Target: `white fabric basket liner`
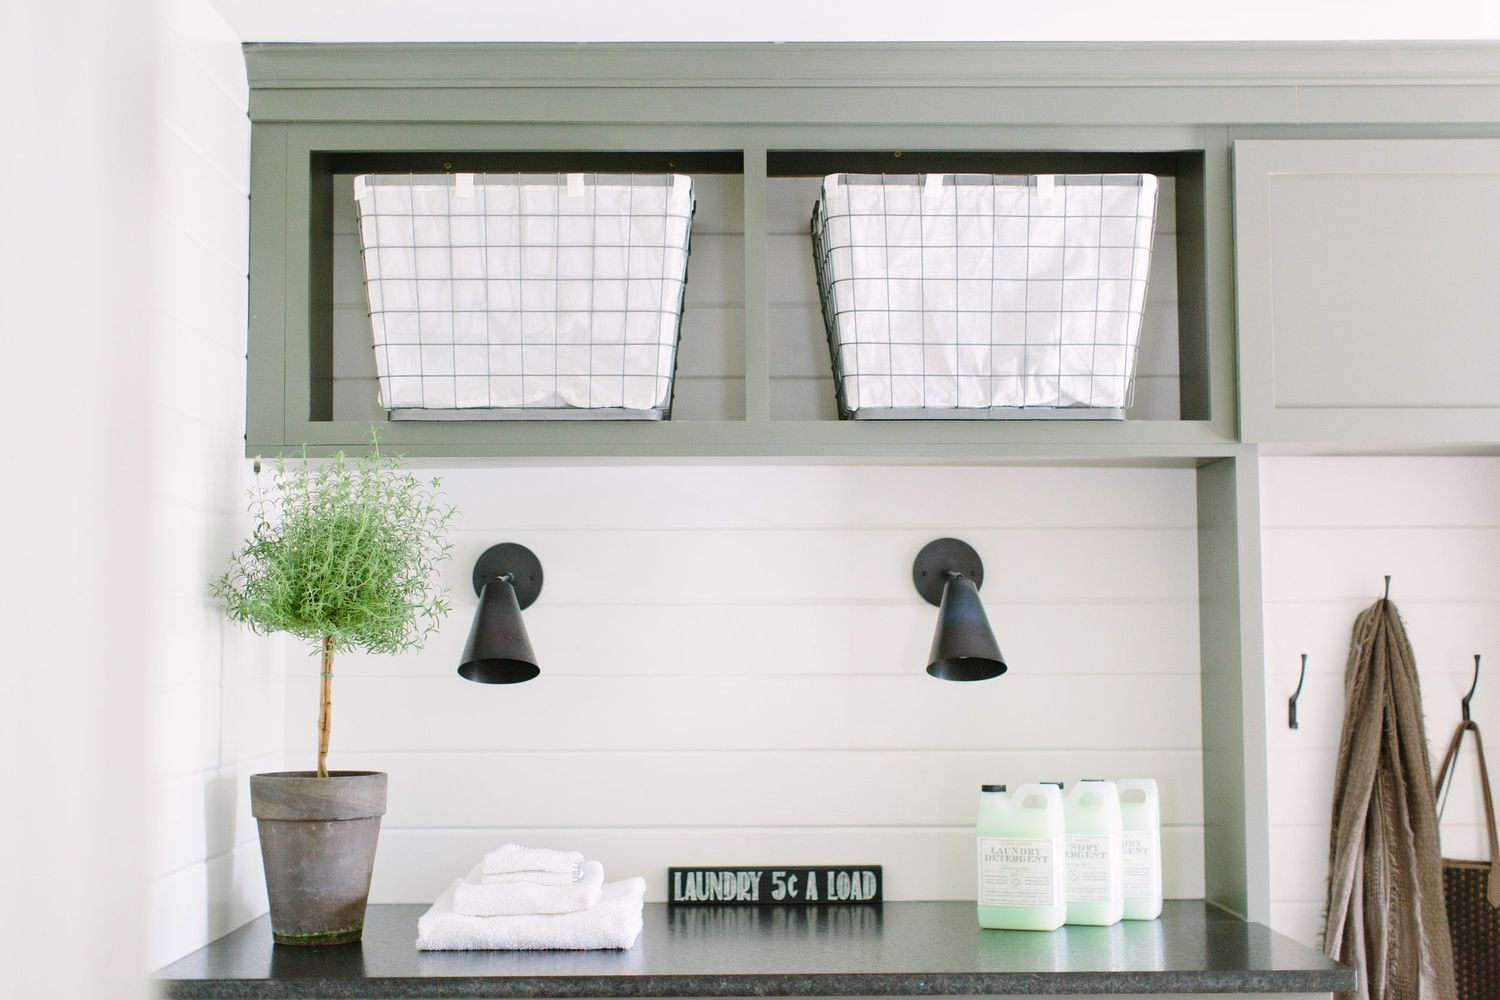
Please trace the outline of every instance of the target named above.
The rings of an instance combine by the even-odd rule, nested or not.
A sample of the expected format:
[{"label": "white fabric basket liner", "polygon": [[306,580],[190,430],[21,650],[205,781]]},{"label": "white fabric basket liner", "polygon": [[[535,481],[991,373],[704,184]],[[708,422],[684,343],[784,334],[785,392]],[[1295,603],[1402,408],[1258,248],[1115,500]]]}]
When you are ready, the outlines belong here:
[{"label": "white fabric basket liner", "polygon": [[441,174],[437,175],[359,175],[354,181],[381,405],[396,419],[583,418],[600,415],[659,418],[670,410],[694,200],[691,178],[683,175],[577,174]]},{"label": "white fabric basket liner", "polygon": [[1003,416],[1005,410],[1079,408],[1071,416],[1120,416],[1131,401],[1154,234],[1158,184],[1154,175],[833,175],[826,177],[813,219],[814,253],[842,411],[847,416]]}]

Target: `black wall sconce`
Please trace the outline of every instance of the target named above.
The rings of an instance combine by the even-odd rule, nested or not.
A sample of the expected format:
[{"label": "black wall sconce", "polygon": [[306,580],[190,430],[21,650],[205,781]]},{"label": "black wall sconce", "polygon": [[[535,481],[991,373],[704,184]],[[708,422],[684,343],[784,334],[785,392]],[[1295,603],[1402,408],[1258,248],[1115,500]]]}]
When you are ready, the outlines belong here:
[{"label": "black wall sconce", "polygon": [[990,679],[1004,674],[1008,669],[989,624],[978,594],[983,578],[983,565],[976,550],[959,539],[943,538],[928,543],[918,555],[913,567],[913,581],[920,596],[941,609],[926,670],[933,677],[954,681],[973,681]]},{"label": "black wall sconce", "polygon": [[479,602],[457,672],[467,680],[489,684],[510,684],[531,680],[540,673],[520,612],[535,602],[543,584],[542,567],[535,554],[525,547],[514,543],[502,543],[487,549],[476,562],[473,572],[473,583]]}]

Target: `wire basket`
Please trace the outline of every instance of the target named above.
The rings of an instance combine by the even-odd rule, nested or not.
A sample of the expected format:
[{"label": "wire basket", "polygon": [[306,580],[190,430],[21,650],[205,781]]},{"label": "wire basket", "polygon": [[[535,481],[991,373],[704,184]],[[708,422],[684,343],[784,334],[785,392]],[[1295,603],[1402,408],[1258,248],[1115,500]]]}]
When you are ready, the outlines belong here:
[{"label": "wire basket", "polygon": [[381,404],[393,419],[665,419],[670,417],[694,203],[691,178],[683,175],[584,174],[358,175],[355,188]]},{"label": "wire basket", "polygon": [[826,177],[812,219],[812,246],[841,416],[854,419],[967,418],[1121,419],[1131,402],[1155,222],[1158,182],[1153,174],[1008,176],[981,174],[873,175],[836,174]]}]

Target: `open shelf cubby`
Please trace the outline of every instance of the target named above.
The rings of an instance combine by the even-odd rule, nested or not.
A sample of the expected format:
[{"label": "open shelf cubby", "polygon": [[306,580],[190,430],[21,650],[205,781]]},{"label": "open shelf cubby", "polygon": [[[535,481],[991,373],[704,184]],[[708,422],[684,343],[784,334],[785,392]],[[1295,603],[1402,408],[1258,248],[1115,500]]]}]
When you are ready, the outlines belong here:
[{"label": "open shelf cubby", "polygon": [[813,267],[809,222],[824,177],[836,173],[900,175],[945,174],[1155,174],[1160,182],[1155,244],[1138,360],[1133,405],[1125,412],[1126,421],[1195,421],[1209,418],[1206,330],[1201,291],[1203,276],[1203,157],[1201,151],[1137,153],[1047,151],[773,150],[767,156],[766,212],[771,364],[770,412],[774,420],[809,421],[838,420],[828,346]]},{"label": "open shelf cubby", "polygon": [[[1179,144],[1126,152],[1110,149],[896,148],[800,146],[771,131],[764,145],[702,149],[724,132],[678,148],[495,148],[497,131],[466,126],[427,126],[442,138],[484,141],[416,149],[380,144],[394,129],[327,125],[315,136],[288,135],[286,156],[257,173],[257,190],[284,185],[281,201],[253,213],[252,307],[249,453],[307,448],[315,455],[362,444],[374,425],[385,441],[411,456],[695,456],[900,458],[967,457],[1194,462],[1227,454],[1234,446],[1229,332],[1214,327],[1207,189],[1212,169],[1207,145]],[[823,176],[839,172],[883,174],[964,173],[1153,173],[1160,179],[1156,236],[1132,407],[1114,421],[986,420],[840,421],[812,259],[809,222]],[[361,173],[576,173],[683,173],[694,179],[695,210],[672,415],[669,421],[391,420],[380,404],[352,182]],[[875,130],[899,142],[908,129]]]},{"label": "open shelf cubby", "polygon": [[312,306],[309,316],[308,416],[312,422],[385,423],[388,415],[380,404],[354,193],[354,176],[365,173],[414,174],[682,173],[693,177],[695,210],[672,419],[736,421],[744,417],[743,186],[739,151],[678,153],[612,152],[404,153],[329,153],[312,157],[310,182],[312,193],[309,275]]}]

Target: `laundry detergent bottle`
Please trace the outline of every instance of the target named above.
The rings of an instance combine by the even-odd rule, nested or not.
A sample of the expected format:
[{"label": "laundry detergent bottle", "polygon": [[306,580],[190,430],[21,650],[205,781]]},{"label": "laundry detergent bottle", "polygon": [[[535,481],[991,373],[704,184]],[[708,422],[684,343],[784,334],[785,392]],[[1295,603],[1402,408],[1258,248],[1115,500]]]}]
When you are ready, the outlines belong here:
[{"label": "laundry detergent bottle", "polygon": [[1122,883],[1124,903],[1123,915],[1126,920],[1152,920],[1161,915],[1163,901],[1159,790],[1154,779],[1121,779],[1116,782],[1119,791],[1122,820]]},{"label": "laundry detergent bottle", "polygon": [[1050,931],[1062,926],[1067,914],[1064,867],[1065,835],[1063,800],[1058,787],[1046,784],[1025,784],[1008,794],[1004,785],[982,785],[977,822],[978,866],[977,907],[979,925],[984,928]]},{"label": "laundry detergent bottle", "polygon": [[1066,923],[1087,925],[1112,925],[1121,920],[1123,913],[1123,892],[1121,862],[1122,822],[1118,788],[1113,782],[1091,779],[1078,782],[1066,797],[1064,805],[1066,828]]}]

